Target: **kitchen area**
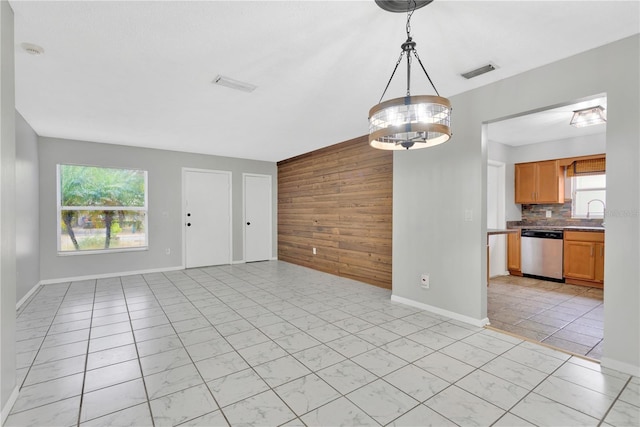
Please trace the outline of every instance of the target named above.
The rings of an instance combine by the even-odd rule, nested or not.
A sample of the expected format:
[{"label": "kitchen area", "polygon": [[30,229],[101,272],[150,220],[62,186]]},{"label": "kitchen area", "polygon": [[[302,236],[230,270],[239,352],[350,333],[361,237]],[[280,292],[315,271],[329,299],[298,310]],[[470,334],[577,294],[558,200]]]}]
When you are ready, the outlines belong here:
[{"label": "kitchen area", "polygon": [[[584,127],[576,133],[568,127],[570,115],[586,106],[584,102],[555,108],[489,125],[488,212],[488,273],[487,310],[491,327],[596,360],[601,359],[603,332],[606,188],[606,166],[605,125]],[[587,107],[604,104],[606,108],[606,97],[586,101]],[[518,139],[517,135],[525,135],[516,145],[507,143]]]}]

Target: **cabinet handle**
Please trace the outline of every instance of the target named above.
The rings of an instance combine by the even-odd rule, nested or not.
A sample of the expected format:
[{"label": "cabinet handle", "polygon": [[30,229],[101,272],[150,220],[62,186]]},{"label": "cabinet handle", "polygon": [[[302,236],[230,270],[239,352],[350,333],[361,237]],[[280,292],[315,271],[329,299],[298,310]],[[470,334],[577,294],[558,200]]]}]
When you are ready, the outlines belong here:
[{"label": "cabinet handle", "polygon": [[531,196],[532,200],[535,200],[535,192],[532,192],[532,198]]}]

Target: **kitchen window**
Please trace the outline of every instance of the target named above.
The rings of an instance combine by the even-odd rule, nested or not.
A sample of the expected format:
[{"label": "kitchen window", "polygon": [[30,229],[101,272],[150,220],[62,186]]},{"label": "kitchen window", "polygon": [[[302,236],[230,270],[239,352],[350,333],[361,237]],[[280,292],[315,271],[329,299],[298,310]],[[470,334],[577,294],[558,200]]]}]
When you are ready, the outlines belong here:
[{"label": "kitchen window", "polygon": [[62,255],[113,252],[146,249],[148,240],[147,227],[147,171],[142,170],[59,164],[57,168],[58,202],[57,226],[58,232],[58,253]]},{"label": "kitchen window", "polygon": [[572,197],[572,218],[604,218],[606,202],[606,174],[593,175],[575,176],[571,177]]}]

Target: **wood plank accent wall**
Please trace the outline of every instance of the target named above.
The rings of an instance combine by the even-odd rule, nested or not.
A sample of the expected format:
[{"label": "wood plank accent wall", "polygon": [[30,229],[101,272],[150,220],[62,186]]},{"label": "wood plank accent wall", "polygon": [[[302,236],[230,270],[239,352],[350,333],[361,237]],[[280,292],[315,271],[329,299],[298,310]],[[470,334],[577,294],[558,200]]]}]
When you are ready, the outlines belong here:
[{"label": "wood plank accent wall", "polygon": [[[368,144],[368,137],[364,136],[279,162],[278,165],[278,259],[390,289],[392,269],[392,200],[393,156],[391,151],[373,149]],[[312,251],[315,246],[317,252],[315,256]]]}]

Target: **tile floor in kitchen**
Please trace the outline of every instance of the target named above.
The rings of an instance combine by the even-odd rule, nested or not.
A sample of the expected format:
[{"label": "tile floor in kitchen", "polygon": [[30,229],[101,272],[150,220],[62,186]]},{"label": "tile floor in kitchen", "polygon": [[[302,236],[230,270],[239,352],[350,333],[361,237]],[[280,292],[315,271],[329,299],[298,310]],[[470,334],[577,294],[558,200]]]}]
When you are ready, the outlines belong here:
[{"label": "tile floor in kitchen", "polygon": [[488,294],[487,311],[492,327],[564,349],[577,354],[600,360],[602,353],[603,325],[603,290],[600,289],[516,276],[500,276],[491,279]]},{"label": "tile floor in kitchen", "polygon": [[278,261],[46,285],[18,312],[17,325],[18,376],[22,389],[5,426],[238,425],[286,425],[290,426],[385,425],[405,426],[446,425],[588,425],[637,426],[640,422],[640,379],[540,345],[391,302],[390,291]]}]

